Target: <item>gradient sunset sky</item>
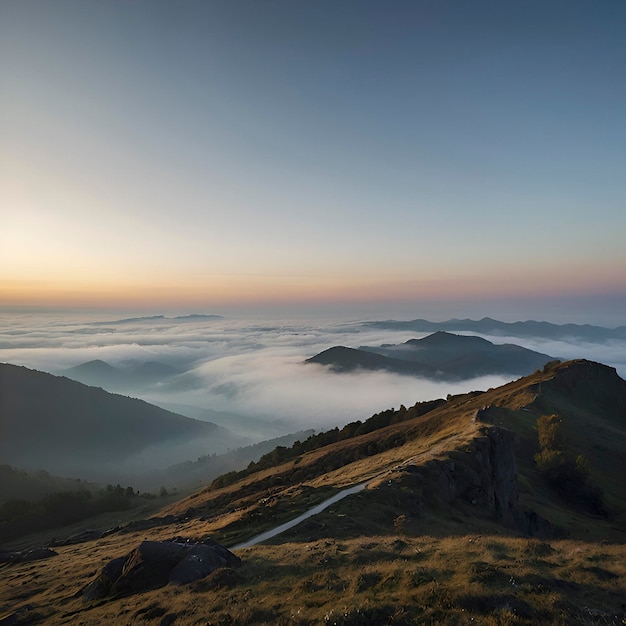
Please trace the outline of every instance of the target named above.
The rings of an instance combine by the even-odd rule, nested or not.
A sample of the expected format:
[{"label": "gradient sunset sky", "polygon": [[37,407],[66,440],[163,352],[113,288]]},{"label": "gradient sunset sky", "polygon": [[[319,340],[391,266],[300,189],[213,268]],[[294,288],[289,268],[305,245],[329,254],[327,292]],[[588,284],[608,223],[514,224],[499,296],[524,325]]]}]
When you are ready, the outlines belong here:
[{"label": "gradient sunset sky", "polygon": [[622,0],[403,1],[139,0],[2,0],[0,7],[0,305],[199,310],[216,313],[240,307],[343,307],[352,311],[402,313],[458,307],[459,315],[476,310],[476,302],[512,304],[535,303],[536,311],[587,309],[622,323],[626,304],[626,3]]}]

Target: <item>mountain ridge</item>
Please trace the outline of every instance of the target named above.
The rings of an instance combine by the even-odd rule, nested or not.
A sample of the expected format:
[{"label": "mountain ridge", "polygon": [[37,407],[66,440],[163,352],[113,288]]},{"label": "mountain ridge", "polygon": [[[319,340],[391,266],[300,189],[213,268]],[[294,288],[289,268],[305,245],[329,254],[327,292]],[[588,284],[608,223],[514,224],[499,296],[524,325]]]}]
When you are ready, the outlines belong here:
[{"label": "mountain ridge", "polygon": [[389,320],[363,322],[364,327],[431,333],[439,330],[446,331],[467,331],[496,336],[531,337],[551,339],[585,339],[591,341],[603,341],[609,339],[626,339],[626,326],[622,325],[614,328],[609,328],[587,324],[582,325],[569,323],[560,325],[549,322],[531,320],[511,322],[504,322],[487,317],[478,320],[466,319],[452,319],[440,322],[434,322],[423,319],[416,319],[407,321]]},{"label": "mountain ridge", "polygon": [[335,346],[308,358],[305,362],[329,366],[332,371],[340,373],[354,371],[358,369],[371,370],[385,370],[397,373],[441,380],[459,380],[492,374],[502,374],[525,375],[551,361],[554,357],[511,344],[497,345],[481,337],[457,335],[444,331],[438,331],[421,339],[411,339],[400,345],[387,344],[380,346],[361,346],[357,349],[340,346]]},{"label": "mountain ridge", "polygon": [[189,321],[219,319],[224,319],[224,317],[220,315],[210,314],[192,314],[170,317],[166,317],[165,315],[159,314],[159,315],[135,317],[133,318],[126,318],[109,321],[105,321],[91,322],[90,325],[119,325],[145,322],[166,321]]}]

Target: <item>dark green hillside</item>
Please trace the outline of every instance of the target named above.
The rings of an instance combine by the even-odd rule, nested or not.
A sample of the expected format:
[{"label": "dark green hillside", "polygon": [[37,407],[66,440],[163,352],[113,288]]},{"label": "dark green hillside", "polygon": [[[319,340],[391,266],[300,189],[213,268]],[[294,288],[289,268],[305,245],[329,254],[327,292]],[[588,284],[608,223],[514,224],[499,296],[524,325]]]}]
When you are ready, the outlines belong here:
[{"label": "dark green hillside", "polygon": [[[626,497],[626,381],[620,378],[613,368],[584,360],[572,361],[567,369],[557,369],[557,374],[552,379],[542,382],[537,399],[531,408],[543,415],[556,414],[561,421],[562,447],[575,457],[581,455],[586,460],[591,480],[601,489],[609,512],[623,509]],[[621,522],[626,532],[626,518],[622,518]]]},{"label": "dark green hillside", "polygon": [[222,429],[214,424],[181,416],[139,400],[117,395],[64,378],[8,364],[0,364],[0,456],[3,461],[20,467],[70,473],[77,468],[116,464],[137,452],[151,446],[219,435]]},{"label": "dark green hillside", "polygon": [[44,470],[33,472],[28,472],[14,468],[3,463],[0,467],[0,504],[12,499],[18,499],[30,501],[37,500],[55,492],[68,491],[92,490],[98,488],[100,485],[78,479],[55,476]]}]

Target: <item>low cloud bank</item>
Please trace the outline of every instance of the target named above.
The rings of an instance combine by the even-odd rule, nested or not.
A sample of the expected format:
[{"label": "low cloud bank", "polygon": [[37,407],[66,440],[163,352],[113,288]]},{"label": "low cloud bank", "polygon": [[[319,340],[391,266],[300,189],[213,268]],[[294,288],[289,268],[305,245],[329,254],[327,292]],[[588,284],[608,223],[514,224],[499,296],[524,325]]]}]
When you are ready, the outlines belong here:
[{"label": "low cloud bank", "polygon": [[[378,371],[357,372],[338,375],[319,365],[303,363],[303,355],[286,355],[277,350],[262,350],[252,355],[237,355],[204,363],[182,378],[188,381],[189,387],[184,391],[169,390],[169,394],[179,394],[192,404],[209,405],[213,408],[247,414],[256,414],[266,420],[279,420],[285,423],[293,422],[300,426],[327,427],[344,424],[349,421],[365,418],[385,408],[413,405],[416,401],[444,397],[449,393],[458,393],[476,389],[487,389],[507,382],[510,378],[499,376],[484,377],[455,384],[425,380]],[[168,397],[167,391],[161,397]]]},{"label": "low cloud bank", "polygon": [[495,344],[513,343],[540,352],[551,355],[562,360],[583,359],[599,362],[615,367],[618,373],[622,378],[626,378],[626,342],[615,340],[610,340],[603,342],[583,342],[573,339],[569,341],[557,340],[509,337],[481,335]]},{"label": "low cloud bank", "polygon": [[[120,368],[131,362],[156,361],[176,367],[183,374],[129,393],[156,403],[176,403],[246,415],[285,431],[306,427],[325,428],[368,417],[378,411],[466,391],[495,387],[509,381],[510,377],[492,376],[456,383],[430,381],[383,372],[359,372],[337,375],[318,365],[304,363],[305,359],[334,345],[354,346],[401,342],[424,336],[413,332],[372,329],[357,322],[313,321],[170,320],[147,320],[125,325],[92,325],[93,320],[47,316],[11,317],[5,313],[0,319],[0,361],[12,363],[55,373],[91,360],[100,359]],[[622,376],[626,375],[626,344],[619,342],[598,344],[497,337],[485,337],[495,343],[514,343],[562,358],[585,358],[613,365]]]}]

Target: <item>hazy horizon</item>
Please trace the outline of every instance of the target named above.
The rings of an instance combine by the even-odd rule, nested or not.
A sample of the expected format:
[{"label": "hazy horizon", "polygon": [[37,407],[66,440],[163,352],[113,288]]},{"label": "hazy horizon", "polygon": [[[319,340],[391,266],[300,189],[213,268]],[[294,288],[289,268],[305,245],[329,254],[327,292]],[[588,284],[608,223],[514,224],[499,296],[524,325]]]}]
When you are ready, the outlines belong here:
[{"label": "hazy horizon", "polygon": [[[122,318],[110,313],[92,311],[87,316],[84,312],[14,315],[0,312],[0,360],[55,373],[97,359],[116,366],[155,361],[176,368],[181,374],[161,384],[138,390],[135,395],[154,402],[189,404],[214,410],[236,412],[266,420],[286,420],[309,427],[339,425],[353,419],[362,419],[379,410],[477,388],[496,386],[510,380],[512,376],[498,376],[456,383],[432,381],[382,372],[361,372],[337,376],[321,367],[303,364],[305,359],[334,345],[354,346],[404,342],[409,339],[423,337],[425,333],[374,328],[356,319],[248,318],[198,319],[194,320],[169,318],[153,320],[148,316],[126,324],[112,324]],[[495,343],[515,343],[558,358],[589,358],[617,367],[622,376],[626,375],[626,346],[618,340],[599,343],[482,335]]]},{"label": "hazy horizon", "polygon": [[453,319],[479,319],[489,317],[506,322],[534,320],[560,324],[588,324],[612,328],[626,324],[626,294],[608,296],[581,295],[566,297],[527,297],[459,299],[453,297],[426,301],[347,303],[326,302],[314,305],[307,303],[270,303],[253,306],[202,305],[185,307],[166,301],[157,306],[149,305],[132,307],[115,305],[107,306],[86,305],[74,306],[10,305],[0,302],[0,316],[40,315],[63,316],[110,320],[161,315],[168,317],[191,315],[216,315],[233,319],[279,319],[284,318],[318,320],[353,321],[426,319],[437,322]]}]

